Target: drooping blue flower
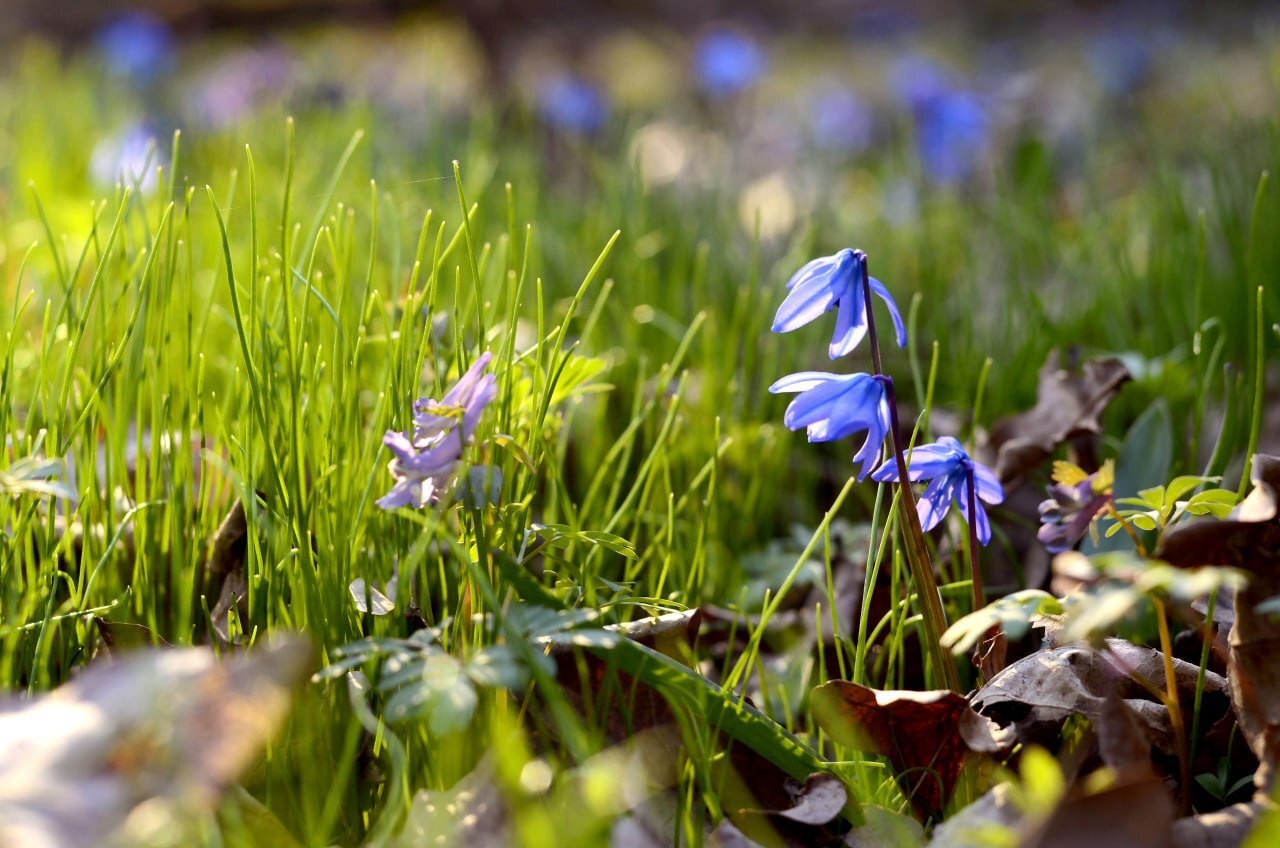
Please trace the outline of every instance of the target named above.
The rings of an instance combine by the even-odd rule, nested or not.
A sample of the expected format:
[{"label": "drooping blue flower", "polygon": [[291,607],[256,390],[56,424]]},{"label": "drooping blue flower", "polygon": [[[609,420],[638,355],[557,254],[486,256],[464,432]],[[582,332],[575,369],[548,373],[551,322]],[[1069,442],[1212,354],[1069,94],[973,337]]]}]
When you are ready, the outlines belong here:
[{"label": "drooping blue flower", "polygon": [[717,98],[731,96],[753,85],[765,72],[767,65],[765,53],[753,39],[739,32],[726,29],[718,29],[708,33],[700,39],[694,49],[693,64],[695,76],[700,86],[710,95]]},{"label": "drooping blue flower", "polygon": [[[959,503],[961,512],[966,522],[974,522],[975,516],[969,515],[969,491],[973,488],[977,537],[984,546],[991,540],[990,524],[981,503],[998,504],[1004,500],[1003,489],[997,477],[991,470],[972,459],[957,440],[951,437],[942,437],[938,442],[914,448],[910,453],[908,476],[911,482],[926,480],[930,482],[916,504],[922,528],[927,531],[936,526],[948,512],[953,500]],[[899,481],[896,461],[891,458],[872,474],[872,479],[880,482]]]},{"label": "drooping blue flower", "polygon": [[142,82],[150,81],[169,69],[173,61],[174,41],[172,33],[164,22],[150,14],[135,11],[116,16],[98,32],[95,41],[110,71],[119,76]]},{"label": "drooping blue flower", "polygon": [[589,134],[598,131],[608,118],[608,104],[604,95],[595,85],[579,77],[566,74],[552,76],[540,86],[538,93],[539,112],[546,123],[554,128],[573,133]]},{"label": "drooping blue flower", "polygon": [[839,440],[862,431],[867,431],[867,439],[852,459],[863,464],[857,478],[863,479],[872,469],[878,459],[883,442],[891,427],[891,419],[886,390],[888,378],[861,373],[843,375],[820,372],[800,372],[782,378],[769,387],[770,393],[799,392],[798,396],[790,403],[784,415],[784,424],[791,430],[806,428],[809,442],[823,442]]},{"label": "drooping blue flower", "polygon": [[416,401],[412,435],[396,431],[386,431],[382,443],[395,455],[388,467],[396,481],[392,489],[375,503],[388,510],[406,506],[420,507],[438,502],[451,487],[461,463],[463,447],[473,434],[481,414],[496,395],[496,381],[493,375],[483,373],[493,356],[485,352],[439,402],[425,397]]},{"label": "drooping blue flower", "polygon": [[865,287],[869,285],[872,292],[885,302],[893,322],[898,345],[903,348],[906,343],[905,325],[894,300],[882,282],[868,276],[865,252],[846,248],[833,255],[812,260],[800,269],[786,285],[790,292],[777,311],[772,326],[772,332],[789,332],[811,322],[832,309],[837,309],[836,325],[829,348],[830,359],[836,359],[851,352],[866,334],[868,327]]}]

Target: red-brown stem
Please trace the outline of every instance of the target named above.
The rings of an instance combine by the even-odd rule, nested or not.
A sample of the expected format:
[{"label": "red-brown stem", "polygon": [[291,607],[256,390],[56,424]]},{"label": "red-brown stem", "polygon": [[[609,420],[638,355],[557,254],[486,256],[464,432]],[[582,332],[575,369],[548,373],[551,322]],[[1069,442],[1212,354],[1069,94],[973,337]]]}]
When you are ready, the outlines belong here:
[{"label": "red-brown stem", "polygon": [[916,503],[910,482],[901,438],[894,386],[891,377],[884,376],[875,323],[868,270],[864,257],[861,270],[869,341],[874,374],[883,378],[890,419],[890,433],[898,476],[899,496],[899,524],[905,535],[905,550],[922,608],[922,617],[928,650],[950,689],[961,692],[958,672],[948,653],[941,645],[941,637],[947,626],[945,613],[917,512]]}]

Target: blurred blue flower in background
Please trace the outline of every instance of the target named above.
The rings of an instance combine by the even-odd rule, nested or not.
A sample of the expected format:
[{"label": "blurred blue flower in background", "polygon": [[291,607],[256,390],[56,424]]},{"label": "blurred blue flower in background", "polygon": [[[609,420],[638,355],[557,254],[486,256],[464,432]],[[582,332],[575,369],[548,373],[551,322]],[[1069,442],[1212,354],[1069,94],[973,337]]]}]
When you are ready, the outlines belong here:
[{"label": "blurred blue flower in background", "polygon": [[147,13],[134,11],[116,16],[97,33],[95,42],[109,69],[114,74],[140,82],[149,81],[172,68],[175,50],[174,37],[168,26],[161,20]]},{"label": "blurred blue flower in background", "polygon": [[863,463],[858,475],[860,480],[870,473],[878,459],[883,442],[891,427],[886,387],[887,378],[861,373],[842,375],[821,372],[800,372],[782,378],[769,387],[769,393],[800,392],[784,413],[784,424],[791,430],[806,429],[809,442],[835,441],[865,430],[868,437],[853,459],[854,463]]},{"label": "blurred blue flower in background", "polygon": [[894,59],[889,71],[889,89],[898,103],[914,113],[930,101],[939,96],[950,88],[950,74],[936,61],[920,53],[908,52]]},{"label": "blurred blue flower in background", "polygon": [[830,85],[818,90],[810,106],[810,123],[815,144],[822,149],[855,153],[866,149],[872,141],[873,123],[873,114],[866,102],[850,89],[840,86]]},{"label": "blurred blue flower in background", "polygon": [[974,91],[954,85],[948,72],[933,60],[916,54],[909,54],[894,63],[890,76],[890,86],[899,102],[911,112],[915,128],[917,156],[926,175],[932,182],[943,185],[959,184],[970,176],[989,148],[990,140],[990,119],[982,98]]},{"label": "blurred blue flower in background", "polygon": [[941,95],[928,103],[917,118],[917,152],[927,174],[934,182],[942,184],[955,184],[968,178],[982,158],[989,145],[989,123],[987,113],[977,95],[970,91],[954,90]]},{"label": "blurred blue flower in background", "polygon": [[694,47],[693,68],[697,83],[709,94],[715,97],[728,97],[753,85],[765,72],[767,65],[765,53],[755,40],[734,30],[718,29],[705,34]]},{"label": "blurred blue flower in background", "polygon": [[157,143],[155,129],[145,122],[138,122],[101,139],[92,152],[89,164],[90,177],[97,186],[108,189],[119,183],[148,195],[158,187],[158,168],[166,164],[167,158]]},{"label": "blurred blue flower in background", "polygon": [[829,348],[829,358],[835,359],[850,353],[868,332],[868,319],[866,312],[866,285],[870,285],[871,291],[885,302],[894,325],[898,346],[905,347],[906,331],[902,318],[894,300],[882,282],[867,275],[866,255],[863,251],[846,248],[833,255],[812,260],[800,269],[787,283],[789,293],[777,311],[772,327],[773,333],[789,332],[807,324],[833,309],[838,309],[835,328]]},{"label": "blurred blue flower in background", "polygon": [[[923,480],[930,481],[916,505],[922,528],[927,531],[936,526],[948,512],[953,500],[959,503],[961,512],[967,523],[975,519],[969,513],[969,492],[973,488],[977,538],[982,545],[988,544],[991,534],[989,522],[981,503],[998,504],[1004,500],[1003,489],[998,479],[991,470],[971,459],[957,439],[942,436],[936,443],[915,447],[910,453],[908,476],[911,482]],[[896,460],[890,459],[872,474],[872,479],[880,482],[899,481]]]},{"label": "blurred blue flower in background", "polygon": [[554,128],[569,132],[586,134],[595,132],[602,128],[609,115],[608,103],[602,91],[594,85],[579,77],[566,74],[551,76],[538,89],[538,102],[539,112],[545,122]]}]

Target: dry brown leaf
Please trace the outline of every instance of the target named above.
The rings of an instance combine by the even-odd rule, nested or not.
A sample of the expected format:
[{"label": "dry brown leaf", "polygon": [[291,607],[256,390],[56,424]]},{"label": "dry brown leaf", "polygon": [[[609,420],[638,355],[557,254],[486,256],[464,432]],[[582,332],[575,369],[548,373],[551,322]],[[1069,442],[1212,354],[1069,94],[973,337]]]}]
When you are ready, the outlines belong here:
[{"label": "dry brown leaf", "polygon": [[100,843],[124,824],[133,810],[148,801],[185,809],[210,809],[221,794],[256,758],[287,713],[293,688],[310,670],[312,652],[308,642],[292,639],[220,663],[210,649],[155,649],[133,652],[114,662],[97,664],[53,693],[0,711],[0,845],[80,846]]},{"label": "dry brown leaf", "polygon": [[1104,697],[1101,709],[1093,721],[1100,757],[1105,764],[1124,773],[1151,773],[1151,743],[1145,726],[1138,718],[1131,707],[1112,690]]},{"label": "dry brown leaf", "polygon": [[231,635],[228,619],[233,610],[242,628],[247,614],[247,580],[245,572],[247,554],[248,526],[244,502],[236,500],[216,531],[205,567],[205,595],[211,597],[218,594],[210,615],[214,632],[211,636],[224,647],[230,643]]},{"label": "dry brown leaf", "polygon": [[953,791],[968,749],[959,728],[962,717],[971,707],[963,697],[947,690],[921,692],[907,691],[881,691],[845,681],[831,681],[814,689],[811,695],[811,708],[816,722],[838,743],[850,747],[876,752],[888,758],[900,787],[923,818],[939,818]]},{"label": "dry brown leaf", "polygon": [[1171,848],[1237,848],[1267,810],[1274,809],[1274,805],[1251,802],[1238,804],[1206,814],[1179,819],[1173,825],[1170,844]]},{"label": "dry brown leaf", "polygon": [[1087,360],[1078,370],[1059,367],[1059,352],[1051,352],[1039,374],[1036,406],[1028,411],[999,421],[991,428],[990,441],[997,450],[995,470],[1002,482],[1008,483],[1043,465],[1060,445],[1082,435],[1096,435],[1102,431],[1099,416],[1122,385],[1132,377],[1119,359],[1110,357]]},{"label": "dry brown leaf", "polygon": [[1068,797],[1036,832],[1023,843],[1027,848],[1169,848],[1175,804],[1161,779],[1149,778],[1115,785],[1099,792]]},{"label": "dry brown leaf", "polygon": [[1256,613],[1256,606],[1280,593],[1280,458],[1258,454],[1253,457],[1252,474],[1254,489],[1228,519],[1195,521],[1167,533],[1157,556],[1176,566],[1227,565],[1249,572],[1250,580],[1234,599],[1235,618],[1229,634],[1231,696],[1240,728],[1260,764],[1254,785],[1267,792],[1273,786],[1277,763],[1280,758],[1280,667],[1275,658],[1280,655],[1280,617]]}]

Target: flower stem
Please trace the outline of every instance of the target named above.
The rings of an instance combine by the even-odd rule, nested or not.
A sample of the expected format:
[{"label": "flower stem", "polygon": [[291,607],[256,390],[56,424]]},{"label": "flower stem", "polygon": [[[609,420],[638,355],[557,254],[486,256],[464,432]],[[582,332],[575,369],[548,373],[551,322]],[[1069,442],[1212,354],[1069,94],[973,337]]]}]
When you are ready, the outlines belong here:
[{"label": "flower stem", "polygon": [[1109,515],[1117,521],[1135,544],[1135,548],[1139,555],[1145,558],[1149,556],[1145,546],[1131,524],[1121,515],[1115,507],[1114,502],[1109,501],[1106,508]]},{"label": "flower stem", "polygon": [[883,377],[890,416],[890,434],[898,473],[899,497],[899,524],[903,531],[905,551],[921,606],[927,649],[948,689],[961,692],[958,672],[949,654],[941,644],[941,636],[948,627],[928,550],[918,516],[914,494],[911,487],[901,439],[895,391],[892,378],[884,376],[872,305],[869,273],[864,259],[862,270],[868,333],[874,373]]},{"label": "flower stem", "polygon": [[[966,491],[968,514],[968,557],[970,566],[973,607],[975,612],[985,606],[985,590],[980,561],[977,522],[976,482],[974,473],[970,470],[967,480]],[[982,681],[988,681],[1003,668],[1007,642],[1003,633],[998,626],[992,626],[979,646],[977,660]]]},{"label": "flower stem", "polygon": [[1157,597],[1153,597],[1163,658],[1167,692],[1165,700],[1180,767],[1179,791],[1178,796],[1180,815],[1190,814],[1189,802],[1191,781],[1189,752],[1184,720],[1179,697],[1176,673],[1173,660],[1173,649],[1166,609],[1163,600]]}]

